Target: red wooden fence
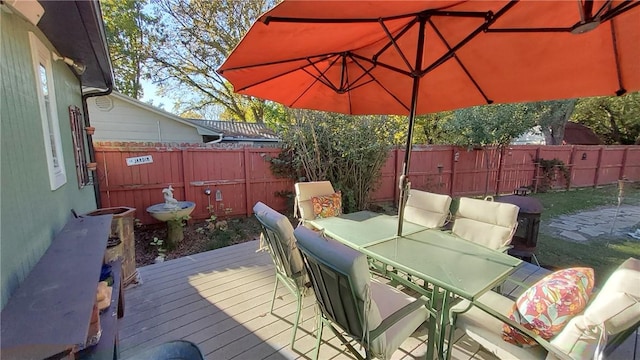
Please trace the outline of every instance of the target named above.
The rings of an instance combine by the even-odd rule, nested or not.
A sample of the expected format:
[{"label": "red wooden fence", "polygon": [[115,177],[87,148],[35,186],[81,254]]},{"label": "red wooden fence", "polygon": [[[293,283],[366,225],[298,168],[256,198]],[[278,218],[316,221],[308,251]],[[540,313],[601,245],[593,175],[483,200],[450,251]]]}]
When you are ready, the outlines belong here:
[{"label": "red wooden fence", "polygon": [[[232,216],[251,215],[254,202],[261,201],[280,211],[290,211],[291,203],[278,193],[293,192],[293,181],[276,177],[271,173],[268,158],[277,156],[279,149],[269,148],[223,148],[185,144],[173,145],[100,142],[95,144],[98,167],[96,175],[101,196],[101,207],[129,206],[137,209],[137,216],[144,224],[155,222],[145,211],[148,206],[165,201],[160,190],[172,184],[175,199],[194,201],[197,205],[192,215],[193,219],[206,219],[212,214],[218,216]],[[499,150],[494,148],[474,150],[450,146],[418,146],[411,152],[410,177],[413,188],[459,196],[510,193],[516,188],[534,184],[539,173],[534,159],[560,159],[567,165],[571,176],[569,187],[583,187],[610,184],[622,178],[640,182],[640,146],[514,146]],[[382,170],[381,179],[371,198],[373,202],[395,201],[398,197],[398,177],[404,155],[404,150],[393,150]],[[127,166],[126,159],[149,155],[153,158],[151,163]],[[567,188],[565,183],[553,184],[555,188]],[[211,190],[211,195],[204,194],[206,189]]]}]

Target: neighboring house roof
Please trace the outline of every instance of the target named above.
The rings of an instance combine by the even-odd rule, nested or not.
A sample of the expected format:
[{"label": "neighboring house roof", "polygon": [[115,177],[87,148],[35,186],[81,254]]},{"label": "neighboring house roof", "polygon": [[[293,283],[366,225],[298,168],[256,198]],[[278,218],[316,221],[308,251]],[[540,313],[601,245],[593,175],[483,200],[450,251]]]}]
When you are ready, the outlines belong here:
[{"label": "neighboring house roof", "polygon": [[149,104],[143,102],[115,91],[114,91],[108,96],[112,96],[116,98],[129,103],[135,106],[142,108],[178,122],[187,125],[196,129],[199,135],[209,135],[222,137],[223,133],[220,131],[200,124],[194,123],[189,120],[170,113],[164,110]]},{"label": "neighboring house roof", "polygon": [[572,122],[568,122],[565,127],[564,138],[565,143],[575,145],[598,145],[603,144],[602,140],[598,136],[592,129],[584,125]]},{"label": "neighboring house roof", "polygon": [[275,132],[268,128],[262,123],[235,122],[233,121],[206,120],[198,119],[186,119],[191,123],[200,125],[219,132],[223,133],[223,140],[230,141],[270,141],[275,142],[280,141],[279,137],[275,133]]},{"label": "neighboring house roof", "polygon": [[88,1],[38,1],[45,11],[37,24],[62,57],[67,57],[86,66],[86,69],[80,78],[84,94],[107,91],[113,87],[113,76],[100,5],[98,0]]}]

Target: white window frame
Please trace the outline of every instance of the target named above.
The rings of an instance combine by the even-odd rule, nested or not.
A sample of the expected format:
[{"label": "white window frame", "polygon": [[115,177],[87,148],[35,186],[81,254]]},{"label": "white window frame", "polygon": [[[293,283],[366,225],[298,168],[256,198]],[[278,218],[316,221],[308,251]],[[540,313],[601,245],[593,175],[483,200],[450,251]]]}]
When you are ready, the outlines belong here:
[{"label": "white window frame", "polygon": [[[50,184],[51,190],[56,190],[67,182],[58,115],[56,103],[55,88],[53,78],[51,54],[45,45],[39,40],[35,34],[29,32],[29,39],[31,48],[35,79],[43,133],[43,139],[45,147]],[[48,100],[45,96],[43,89],[43,83],[40,76],[41,67],[45,70],[47,93],[48,91]]]}]

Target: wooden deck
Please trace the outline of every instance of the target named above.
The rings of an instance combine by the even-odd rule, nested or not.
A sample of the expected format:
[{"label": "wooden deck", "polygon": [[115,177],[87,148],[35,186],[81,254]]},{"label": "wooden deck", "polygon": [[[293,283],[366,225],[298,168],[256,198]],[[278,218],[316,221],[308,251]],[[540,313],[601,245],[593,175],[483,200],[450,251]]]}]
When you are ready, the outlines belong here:
[{"label": "wooden deck", "polygon": [[[273,315],[268,312],[275,279],[271,257],[266,253],[257,251],[257,240],[140,268],[141,284],[125,291],[125,315],[120,324],[120,356],[125,359],[145,348],[171,340],[184,339],[196,343],[207,359],[309,359],[315,346],[314,319],[314,298],[312,294],[304,298],[303,320],[298,330],[294,350],[289,347],[293,319],[295,314],[295,299],[284,287],[279,288]],[[496,359],[467,337],[456,333],[453,360],[482,359]],[[423,325],[394,355],[394,359],[424,358],[425,351],[426,329]],[[324,331],[324,337],[330,344],[323,343],[320,350],[320,359],[353,359],[330,331]],[[616,351],[616,359],[633,359],[635,345],[631,340]],[[531,283],[543,275],[543,269],[538,273],[520,271],[517,277]]]}]

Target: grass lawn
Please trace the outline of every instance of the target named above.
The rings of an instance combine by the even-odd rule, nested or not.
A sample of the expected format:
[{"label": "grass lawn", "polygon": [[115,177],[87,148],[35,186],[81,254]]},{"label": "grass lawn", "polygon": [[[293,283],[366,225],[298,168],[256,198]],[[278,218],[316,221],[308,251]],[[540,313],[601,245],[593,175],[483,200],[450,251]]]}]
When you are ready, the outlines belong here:
[{"label": "grass lawn", "polygon": [[[537,256],[541,264],[563,268],[573,266],[584,266],[593,267],[596,272],[596,284],[602,284],[618,265],[630,257],[640,258],[640,241],[627,236],[612,237],[599,239],[594,239],[584,243],[578,243],[552,237],[541,232],[538,238]],[[604,206],[611,207],[617,207],[618,186],[608,186],[601,188],[589,188],[560,192],[553,192],[529,195],[540,200],[545,207],[541,217],[541,224],[559,215],[574,213]],[[640,205],[640,183],[626,184],[624,193],[623,204]]]}]

